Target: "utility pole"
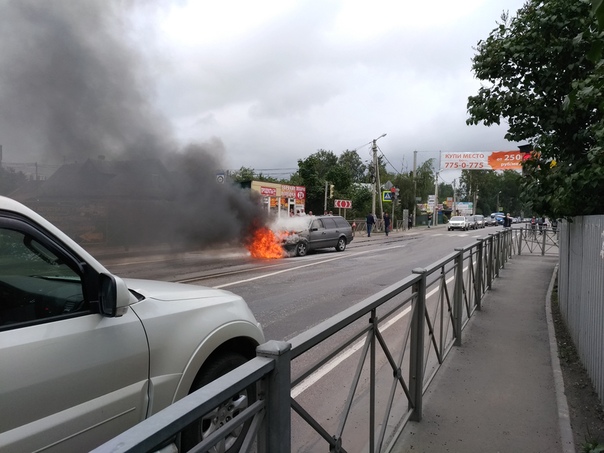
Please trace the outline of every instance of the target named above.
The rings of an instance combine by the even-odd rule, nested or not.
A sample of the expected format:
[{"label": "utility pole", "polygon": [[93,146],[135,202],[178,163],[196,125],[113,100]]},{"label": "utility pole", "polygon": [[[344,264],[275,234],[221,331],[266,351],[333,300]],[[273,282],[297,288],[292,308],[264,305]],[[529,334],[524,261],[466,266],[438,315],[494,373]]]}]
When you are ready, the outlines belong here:
[{"label": "utility pole", "polygon": [[439,182],[439,175],[441,164],[441,157],[442,153],[443,152],[439,151],[439,156],[438,165],[436,173],[435,188],[435,196],[434,217],[434,226],[438,225],[438,204],[439,196],[438,198]]},{"label": "utility pole", "polygon": [[[377,138],[372,141],[373,162],[373,166],[375,173],[375,179],[372,192],[373,193],[372,200],[372,215],[376,218],[376,195],[380,190],[380,184],[378,163],[377,154],[377,148],[376,141],[388,134],[383,134]],[[380,192],[380,208],[383,215],[383,210],[381,196]]]},{"label": "utility pole", "polygon": [[416,209],[417,203],[416,199],[417,185],[416,176],[417,154],[417,150],[414,151],[413,168],[413,183],[414,187],[413,194],[413,227],[417,226],[416,225]]},{"label": "utility pole", "polygon": [[454,178],[453,183],[453,207],[452,216],[453,216],[457,215],[456,202],[457,204],[456,197],[456,181]]},{"label": "utility pole", "polygon": [[324,212],[328,211],[327,210],[327,199],[328,183],[326,179],[325,183],[324,200]]}]

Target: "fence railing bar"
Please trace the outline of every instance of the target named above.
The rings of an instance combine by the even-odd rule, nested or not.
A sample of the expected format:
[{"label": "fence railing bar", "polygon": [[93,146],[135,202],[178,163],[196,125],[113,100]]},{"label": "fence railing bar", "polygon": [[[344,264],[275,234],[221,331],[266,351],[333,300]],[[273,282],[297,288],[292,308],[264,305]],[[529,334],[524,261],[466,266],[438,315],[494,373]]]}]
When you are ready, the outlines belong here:
[{"label": "fence railing bar", "polygon": [[339,438],[342,436],[346,422],[354,401],[354,396],[360,380],[363,369],[371,344],[373,336],[373,331],[368,331],[365,342],[357,363],[357,367],[350,387],[338,428],[336,432],[336,437]]},{"label": "fence railing bar", "polygon": [[369,417],[369,422],[368,426],[369,430],[369,452],[374,453],[375,449],[375,413],[376,391],[376,336],[378,332],[378,320],[376,314],[376,310],[372,310],[371,322],[373,326],[373,334],[369,340],[370,342],[370,366],[369,370],[370,380],[370,394]]},{"label": "fence railing bar", "polygon": [[[401,354],[400,362],[401,363],[397,364],[392,356],[388,347],[380,331],[376,332],[376,337],[391,367],[395,378],[395,382],[398,380],[408,400],[410,400],[411,396],[408,388],[402,375],[401,368],[402,361],[404,357],[405,348],[402,349]],[[406,340],[403,344],[403,346],[406,344]]]},{"label": "fence railing bar", "polygon": [[254,434],[257,434],[258,424],[263,418],[263,416],[257,418],[256,416],[264,413],[262,411],[265,407],[264,401],[257,401],[251,404],[246,411],[242,412],[228,423],[224,425],[209,435],[199,443],[189,450],[190,453],[195,453],[206,452],[214,447],[220,442],[222,442],[227,435],[235,430],[239,426],[241,426],[251,418],[255,418],[252,422],[256,431],[248,430],[246,436],[255,437]]},{"label": "fence railing bar", "polygon": [[291,339],[293,359],[320,343],[353,322],[363,317],[368,314],[373,310],[410,287],[421,278],[416,275],[410,275],[399,282],[388,287],[374,295],[345,310],[331,318],[324,321]]},{"label": "fence railing bar", "polygon": [[330,447],[330,451],[337,451],[343,453],[347,452],[341,446],[341,438],[336,438],[328,433],[299,403],[292,398],[290,398],[290,404],[292,409],[305,421],[327,442]]}]

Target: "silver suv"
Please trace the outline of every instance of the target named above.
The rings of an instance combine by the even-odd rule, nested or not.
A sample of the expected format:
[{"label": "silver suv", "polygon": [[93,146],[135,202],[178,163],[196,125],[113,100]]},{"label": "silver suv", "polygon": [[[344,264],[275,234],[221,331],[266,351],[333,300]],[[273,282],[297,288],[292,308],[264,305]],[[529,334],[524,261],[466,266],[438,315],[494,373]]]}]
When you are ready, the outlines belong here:
[{"label": "silver suv", "polygon": [[287,252],[294,252],[298,256],[305,256],[309,251],[334,247],[336,251],[344,251],[353,238],[351,226],[342,216],[327,216],[317,216],[303,217],[304,221],[300,228],[285,235],[282,240],[282,245]]},{"label": "silver suv", "polygon": [[[89,451],[255,356],[255,348],[264,341],[262,329],[241,297],[223,290],[174,283],[118,278],[55,226],[16,201],[0,196],[0,364],[0,452],[44,451],[49,452]],[[226,420],[255,401],[255,389],[251,386],[184,431],[179,444],[185,450],[216,431]],[[246,437],[245,430],[227,436],[224,443],[236,450]]]}]

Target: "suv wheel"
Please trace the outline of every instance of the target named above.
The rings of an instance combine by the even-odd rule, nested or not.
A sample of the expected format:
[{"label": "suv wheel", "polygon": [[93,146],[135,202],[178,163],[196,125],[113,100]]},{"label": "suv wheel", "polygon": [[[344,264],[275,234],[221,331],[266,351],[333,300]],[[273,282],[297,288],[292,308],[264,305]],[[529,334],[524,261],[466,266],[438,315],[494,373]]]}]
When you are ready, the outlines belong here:
[{"label": "suv wheel", "polygon": [[304,256],[307,254],[308,250],[307,244],[304,242],[299,242],[296,247],[296,255],[299,256]]},{"label": "suv wheel", "polygon": [[339,238],[338,242],[335,248],[337,250],[335,251],[341,252],[345,250],[347,245],[346,240],[346,239],[342,237],[340,238]]},{"label": "suv wheel", "polygon": [[[229,420],[235,417],[256,400],[255,385],[253,384],[241,391],[228,400],[221,404],[212,411],[182,431],[181,438],[181,451],[187,451],[194,447],[202,440],[206,438],[222,426]],[[191,388],[190,394],[248,361],[243,355],[236,353],[228,353],[219,357],[197,376]],[[226,435],[216,446],[208,451],[212,453],[223,452],[238,452],[251,423],[250,419]]]}]

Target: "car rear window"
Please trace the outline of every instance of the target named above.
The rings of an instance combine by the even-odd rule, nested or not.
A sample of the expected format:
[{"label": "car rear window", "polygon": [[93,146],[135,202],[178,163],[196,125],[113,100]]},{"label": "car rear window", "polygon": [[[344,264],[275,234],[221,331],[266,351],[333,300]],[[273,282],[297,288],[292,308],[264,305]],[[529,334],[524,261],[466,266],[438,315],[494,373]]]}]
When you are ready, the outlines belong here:
[{"label": "car rear window", "polygon": [[335,222],[338,228],[346,228],[350,227],[350,224],[342,217],[334,217],[333,219]]},{"label": "car rear window", "polygon": [[336,224],[335,221],[331,218],[324,218],[322,219],[324,224],[327,229],[334,229],[336,228]]}]

